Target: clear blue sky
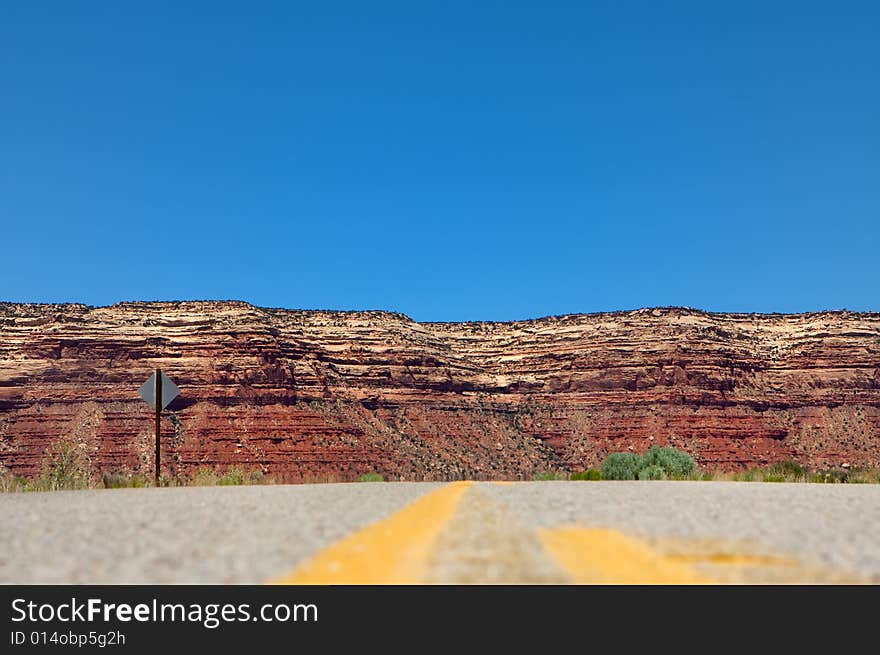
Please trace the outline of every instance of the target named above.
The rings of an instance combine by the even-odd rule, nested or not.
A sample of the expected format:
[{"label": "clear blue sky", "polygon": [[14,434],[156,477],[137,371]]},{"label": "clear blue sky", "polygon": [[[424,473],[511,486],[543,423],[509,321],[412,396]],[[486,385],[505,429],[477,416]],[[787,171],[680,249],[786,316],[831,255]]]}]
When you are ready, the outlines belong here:
[{"label": "clear blue sky", "polygon": [[126,299],[241,299],[266,307],[399,310],[419,320],[508,319],[677,304],[722,311],[880,310],[880,2],[858,2],[435,2],[215,2],[7,2],[0,23],[0,300],[107,304]]}]

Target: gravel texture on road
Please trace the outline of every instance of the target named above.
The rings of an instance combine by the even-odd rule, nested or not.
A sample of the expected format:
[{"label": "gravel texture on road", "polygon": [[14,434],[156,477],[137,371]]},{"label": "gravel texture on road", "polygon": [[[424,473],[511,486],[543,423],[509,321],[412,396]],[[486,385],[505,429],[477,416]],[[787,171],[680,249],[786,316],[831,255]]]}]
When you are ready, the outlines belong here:
[{"label": "gravel texture on road", "polygon": [[828,570],[853,573],[880,582],[880,484],[743,483],[739,482],[557,482],[549,481],[498,485],[487,484],[476,487],[508,508],[515,508],[516,519],[527,526],[555,527],[565,525],[613,528],[654,543],[671,540],[706,544],[756,556],[796,557],[802,564]]},{"label": "gravel texture on road", "polygon": [[440,484],[426,483],[361,483],[306,485],[132,489],[0,494],[0,583],[32,584],[50,583],[129,584],[176,583],[259,583],[289,570],[300,561],[347,534],[388,515]]},{"label": "gravel texture on road", "polygon": [[[464,492],[448,521],[436,521],[440,529],[428,558],[426,582],[571,582],[572,574],[541,545],[541,528],[609,528],[647,544],[663,556],[686,562],[711,579],[730,582],[880,582],[880,485],[653,482],[571,482],[475,483]],[[0,583],[259,583],[288,573],[319,550],[393,513],[442,485],[433,483],[374,483],[278,486],[135,489],[0,494]]]},{"label": "gravel texture on road", "polygon": [[486,484],[468,489],[453,517],[438,536],[433,555],[429,563],[428,582],[452,584],[503,584],[507,583],[536,584],[568,583],[573,582],[545,551],[534,531],[518,521],[515,507],[502,504],[486,493]]}]

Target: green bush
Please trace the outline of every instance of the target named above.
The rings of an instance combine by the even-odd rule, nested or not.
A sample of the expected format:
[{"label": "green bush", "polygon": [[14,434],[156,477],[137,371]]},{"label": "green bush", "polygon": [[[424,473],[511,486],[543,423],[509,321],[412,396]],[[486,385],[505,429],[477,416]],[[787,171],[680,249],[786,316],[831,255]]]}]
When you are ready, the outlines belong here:
[{"label": "green bush", "polygon": [[571,474],[570,479],[574,481],[576,480],[585,481],[595,481],[602,480],[602,475],[601,471],[594,469],[590,469],[580,472],[576,472]]},{"label": "green bush", "polygon": [[638,474],[638,480],[662,480],[667,479],[666,473],[662,467],[656,464],[652,464],[641,469]]},{"label": "green bush", "polygon": [[601,464],[601,475],[604,480],[636,480],[640,467],[640,458],[632,453],[626,452],[610,453]]},{"label": "green bush", "polygon": [[383,475],[373,472],[361,475],[358,479],[359,482],[380,482],[384,481]]},{"label": "green bush", "polygon": [[220,486],[238,486],[243,485],[246,483],[244,470],[239,466],[232,466],[227,468],[226,472],[218,478],[216,484]]},{"label": "green bush", "polygon": [[534,478],[535,481],[550,481],[565,480],[566,476],[562,473],[553,471],[547,472],[542,472],[535,475]]},{"label": "green bush", "polygon": [[795,481],[805,478],[805,470],[797,461],[789,460],[773,464],[768,469],[768,473],[772,475],[781,476],[787,480]]},{"label": "green bush", "polygon": [[[681,479],[690,476],[696,469],[696,464],[693,458],[685,452],[669,447],[662,447],[653,445],[641,457],[639,465],[640,470],[658,466],[668,478]],[[647,479],[659,479],[657,478],[643,478]]]}]

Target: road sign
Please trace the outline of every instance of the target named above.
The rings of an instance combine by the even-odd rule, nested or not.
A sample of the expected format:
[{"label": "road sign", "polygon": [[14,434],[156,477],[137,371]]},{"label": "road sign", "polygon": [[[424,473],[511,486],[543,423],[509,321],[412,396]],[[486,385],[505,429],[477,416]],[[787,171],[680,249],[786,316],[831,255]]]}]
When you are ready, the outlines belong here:
[{"label": "road sign", "polygon": [[141,386],[139,393],[143,400],[149,404],[155,411],[155,486],[158,487],[160,482],[160,454],[161,412],[173,399],[179,395],[179,389],[158,367],[154,374]]},{"label": "road sign", "polygon": [[[161,401],[161,407],[158,409],[164,409],[178,396],[180,392],[178,388],[163,371],[161,374],[161,391],[160,395]],[[147,404],[156,409],[156,395],[157,391],[156,378],[156,372],[140,387],[139,394]]]}]

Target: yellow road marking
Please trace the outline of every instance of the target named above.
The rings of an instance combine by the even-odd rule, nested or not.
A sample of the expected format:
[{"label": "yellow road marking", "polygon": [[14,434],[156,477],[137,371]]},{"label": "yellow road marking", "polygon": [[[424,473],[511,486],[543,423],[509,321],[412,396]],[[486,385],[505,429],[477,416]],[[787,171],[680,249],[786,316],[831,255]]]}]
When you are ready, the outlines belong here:
[{"label": "yellow road marking", "polygon": [[654,551],[643,543],[625,536],[616,530],[568,527],[553,529],[538,529],[539,536],[545,548],[577,583],[584,584],[706,584],[714,581],[697,574],[689,567]]},{"label": "yellow road marking", "polygon": [[780,557],[747,555],[735,553],[711,553],[703,554],[698,552],[691,554],[668,554],[669,559],[683,563],[738,567],[793,567],[797,565],[794,560]]},{"label": "yellow road marking", "polygon": [[423,579],[434,540],[444,525],[452,516],[461,498],[471,482],[455,482],[440,488],[414,501],[389,517],[366,527],[325,548],[288,575],[273,581],[269,584],[415,584]]}]

